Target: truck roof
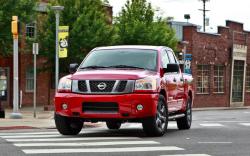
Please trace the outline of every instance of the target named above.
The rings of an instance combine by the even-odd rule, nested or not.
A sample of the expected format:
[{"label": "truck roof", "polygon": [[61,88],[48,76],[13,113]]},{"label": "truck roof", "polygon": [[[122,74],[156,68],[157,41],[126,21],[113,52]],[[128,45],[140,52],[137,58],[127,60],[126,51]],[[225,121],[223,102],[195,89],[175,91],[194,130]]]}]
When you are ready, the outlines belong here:
[{"label": "truck roof", "polygon": [[100,50],[115,49],[144,49],[159,50],[165,48],[170,49],[170,48],[162,46],[157,46],[141,45],[121,45],[117,46],[113,46],[99,47],[98,47],[93,50]]}]

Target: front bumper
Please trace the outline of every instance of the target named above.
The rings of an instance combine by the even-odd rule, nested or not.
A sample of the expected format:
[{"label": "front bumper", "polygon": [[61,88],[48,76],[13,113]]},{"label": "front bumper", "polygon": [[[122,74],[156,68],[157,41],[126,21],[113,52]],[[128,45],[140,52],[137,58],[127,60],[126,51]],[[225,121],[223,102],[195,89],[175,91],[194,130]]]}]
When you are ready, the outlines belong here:
[{"label": "front bumper", "polygon": [[[57,93],[54,100],[55,100],[55,112],[60,115],[64,116],[73,117],[79,117],[85,119],[104,119],[102,120],[109,119],[136,119],[155,116],[156,112],[156,108],[158,102],[159,94],[155,93],[135,93],[116,95],[91,95],[71,93]],[[84,102],[114,102],[118,104],[118,112],[114,113],[105,113],[100,112],[96,113],[90,112],[83,112]],[[136,107],[139,104],[143,105],[143,110],[138,111]],[[62,107],[62,104],[63,104],[67,103],[68,107],[65,111]]]}]

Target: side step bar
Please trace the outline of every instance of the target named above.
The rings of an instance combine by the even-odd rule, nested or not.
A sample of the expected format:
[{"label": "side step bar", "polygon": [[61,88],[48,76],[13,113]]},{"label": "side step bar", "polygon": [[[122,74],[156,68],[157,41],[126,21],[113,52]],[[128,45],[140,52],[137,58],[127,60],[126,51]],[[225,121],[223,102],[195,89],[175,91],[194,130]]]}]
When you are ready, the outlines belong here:
[{"label": "side step bar", "polygon": [[170,116],[169,117],[168,119],[171,120],[178,119],[176,118],[181,118],[185,116],[185,114],[181,113],[183,114],[178,114]]}]

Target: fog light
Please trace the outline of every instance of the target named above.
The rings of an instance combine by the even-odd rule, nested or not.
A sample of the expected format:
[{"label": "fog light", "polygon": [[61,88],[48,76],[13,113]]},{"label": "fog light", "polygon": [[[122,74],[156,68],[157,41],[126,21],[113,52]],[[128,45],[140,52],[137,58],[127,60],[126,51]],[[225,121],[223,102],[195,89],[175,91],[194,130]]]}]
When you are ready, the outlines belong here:
[{"label": "fog light", "polygon": [[137,106],[137,110],[139,111],[143,110],[143,105],[139,104]]},{"label": "fog light", "polygon": [[68,109],[68,104],[64,103],[63,105],[62,103],[62,107],[64,110]]}]

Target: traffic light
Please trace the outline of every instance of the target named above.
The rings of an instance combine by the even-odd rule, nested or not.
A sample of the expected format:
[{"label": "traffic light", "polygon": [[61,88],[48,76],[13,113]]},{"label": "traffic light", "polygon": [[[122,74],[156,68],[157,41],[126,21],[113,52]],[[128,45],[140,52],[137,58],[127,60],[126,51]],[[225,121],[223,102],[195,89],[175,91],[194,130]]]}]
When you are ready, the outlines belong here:
[{"label": "traffic light", "polygon": [[11,30],[13,35],[18,35],[18,16],[12,16]]}]

